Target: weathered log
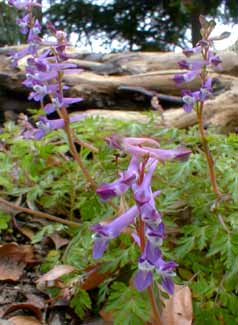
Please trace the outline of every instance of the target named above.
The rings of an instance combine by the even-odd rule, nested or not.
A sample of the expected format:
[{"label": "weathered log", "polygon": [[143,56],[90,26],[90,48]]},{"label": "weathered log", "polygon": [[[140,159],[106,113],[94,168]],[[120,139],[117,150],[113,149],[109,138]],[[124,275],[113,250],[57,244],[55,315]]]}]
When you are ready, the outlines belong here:
[{"label": "weathered log", "polygon": [[[238,132],[238,80],[234,80],[232,83],[231,89],[219,95],[215,98],[207,101],[204,108],[204,123],[205,127],[214,127],[219,131],[225,133],[234,132]],[[177,109],[171,109],[163,112],[163,118],[160,113],[154,113],[154,120],[158,127],[166,127],[187,128],[196,124],[197,120],[195,110],[190,113],[186,113],[182,108]],[[99,110],[93,109],[95,110],[88,110],[87,113],[90,116],[99,116],[110,119],[118,119],[128,121],[138,121],[147,124],[151,118],[147,115],[139,112],[130,111],[130,112]]]},{"label": "weathered log", "polygon": [[[152,71],[175,70],[178,68],[177,62],[185,58],[184,53],[165,52],[161,53],[155,52],[136,52],[120,53],[106,54],[78,53],[74,50],[75,58],[75,62],[81,67],[92,71],[99,74],[139,74]],[[219,51],[218,53],[222,60],[222,65],[220,70],[219,68],[219,73],[229,74],[231,75],[238,76],[238,53],[234,50],[225,50],[223,51]],[[199,56],[193,56],[192,59],[193,59]]]},{"label": "weathered log", "polygon": [[[83,72],[65,76],[65,82],[69,87],[68,96],[80,96],[84,98],[83,102],[75,106],[75,109],[86,109],[93,108],[127,110],[143,110],[147,108],[151,109],[151,98],[159,98],[161,101],[162,108],[180,106],[182,105],[181,88],[188,88],[193,90],[199,88],[199,81],[197,80],[181,86],[183,87],[177,87],[173,80],[174,74],[182,71],[177,69],[177,61],[184,58],[182,54],[172,53],[144,53],[138,52],[134,53],[100,54],[79,53],[77,49],[71,49],[72,58],[71,61],[76,63],[78,67],[84,68]],[[235,119],[236,114],[237,100],[236,94],[238,90],[237,82],[238,70],[238,54],[234,51],[224,51],[219,53],[223,61],[222,69],[211,73],[213,80],[214,97],[207,102],[205,109],[209,123],[213,125],[230,126],[233,130],[237,123]],[[4,96],[0,103],[0,107],[14,107],[13,102],[6,104],[5,99],[10,97],[11,100],[21,99],[26,100],[29,90],[22,85],[24,78],[24,67],[27,59],[20,60],[20,69],[13,69],[10,63],[9,50],[18,49],[16,48],[0,48],[0,96]],[[187,127],[194,124],[196,119],[194,113],[189,114],[185,114],[182,109],[171,109],[163,113],[165,123],[169,126],[183,127]]]}]

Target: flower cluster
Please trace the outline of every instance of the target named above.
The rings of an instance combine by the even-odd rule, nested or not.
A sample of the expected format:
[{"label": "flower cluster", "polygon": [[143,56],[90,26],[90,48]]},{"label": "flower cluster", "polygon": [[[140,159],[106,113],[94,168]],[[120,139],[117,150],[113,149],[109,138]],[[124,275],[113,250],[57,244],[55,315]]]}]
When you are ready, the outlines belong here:
[{"label": "flower cluster", "polygon": [[103,184],[97,189],[97,193],[103,201],[123,194],[131,188],[135,202],[134,206],[108,224],[103,225],[99,224],[95,225],[91,228],[95,233],[95,240],[93,252],[93,257],[96,259],[101,257],[106,249],[110,240],[117,237],[122,231],[126,227],[132,224],[137,224],[137,233],[133,234],[134,239],[140,247],[142,254],[139,260],[138,267],[138,271],[135,276],[135,285],[137,289],[141,291],[148,287],[152,283],[154,270],[161,276],[163,288],[169,293],[173,294],[173,282],[170,277],[174,275],[174,270],[176,263],[172,261],[168,262],[164,261],[160,248],[165,237],[165,229],[161,215],[157,210],[155,204],[155,197],[159,195],[160,191],[153,192],[151,187],[152,177],[159,161],[163,162],[167,160],[178,159],[186,159],[191,152],[185,148],[179,147],[175,149],[161,149],[158,142],[152,139],[146,138],[122,138],[114,135],[106,140],[110,145],[123,151],[129,153],[132,157],[127,170],[120,173],[119,178],[115,181],[111,183]]},{"label": "flower cluster", "polygon": [[[178,64],[181,69],[187,70],[187,73],[177,74],[175,75],[174,80],[178,86],[179,85],[191,81],[200,76],[201,82],[201,86],[199,90],[193,92],[189,90],[184,90],[183,92],[184,110],[187,112],[191,112],[194,107],[196,109],[199,103],[204,103],[206,99],[210,97],[212,93],[212,78],[208,77],[207,69],[211,67],[219,69],[221,66],[221,60],[215,52],[211,50],[211,45],[212,47],[214,41],[223,39],[229,36],[228,32],[223,33],[218,37],[211,37],[210,35],[215,27],[215,23],[213,20],[209,22],[202,16],[200,16],[200,22],[202,26],[201,32],[203,37],[197,44],[194,48],[189,49],[185,49],[183,52],[188,59],[179,61]],[[199,54],[201,58],[195,59],[190,59],[190,57],[195,54]]]},{"label": "flower cluster", "polygon": [[[66,108],[70,105],[82,101],[82,98],[64,98],[63,91],[68,88],[62,85],[62,79],[65,74],[74,73],[80,71],[75,64],[66,62],[69,57],[66,53],[67,40],[65,32],[56,30],[52,24],[48,24],[48,29],[54,38],[54,41],[44,41],[39,35],[41,32],[41,26],[38,20],[33,16],[32,11],[33,7],[40,7],[41,5],[36,1],[25,1],[9,0],[9,4],[24,12],[23,16],[16,21],[20,27],[22,33],[27,36],[28,46],[22,50],[11,55],[15,66],[21,58],[28,56],[26,70],[26,78],[23,83],[27,87],[32,89],[28,99],[40,102],[42,108],[46,115],[50,114],[57,111],[61,118],[50,122],[45,116],[40,117],[38,124],[39,129],[31,128],[31,135],[29,129],[22,135],[25,137],[39,139],[51,129],[63,128],[65,124],[60,112],[62,108]],[[70,122],[81,120],[85,115],[68,118]],[[40,45],[48,46],[40,54]],[[48,102],[44,103],[46,99]]]},{"label": "flower cluster", "polygon": [[[64,128],[65,124],[64,120],[60,118],[58,119],[53,119],[49,120],[46,116],[41,116],[36,124],[37,124],[37,128],[36,128],[30,123],[27,120],[23,123],[21,120],[21,125],[23,130],[21,135],[26,139],[32,139],[39,140],[43,138],[46,134],[53,130]],[[83,120],[86,116],[83,114],[75,114],[70,116],[69,121],[71,123]]]},{"label": "flower cluster", "polygon": [[24,57],[28,55],[36,55],[41,42],[41,39],[39,35],[41,32],[42,27],[38,19],[33,16],[32,11],[34,7],[41,7],[41,4],[36,1],[32,1],[8,0],[8,4],[17,8],[18,9],[23,11],[23,14],[21,18],[17,18],[16,21],[19,27],[22,34],[27,35],[27,40],[28,46],[25,48],[17,52],[11,53],[13,65],[17,66],[19,60]]}]

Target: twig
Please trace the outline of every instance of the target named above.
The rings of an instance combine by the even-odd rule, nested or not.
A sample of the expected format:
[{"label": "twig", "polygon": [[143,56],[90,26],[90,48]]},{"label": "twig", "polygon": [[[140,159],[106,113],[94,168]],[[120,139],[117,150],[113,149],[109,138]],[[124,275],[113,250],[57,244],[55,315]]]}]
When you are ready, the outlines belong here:
[{"label": "twig", "polygon": [[47,219],[51,221],[56,222],[70,226],[74,227],[78,227],[82,226],[78,223],[71,221],[66,220],[43,212],[34,210],[27,208],[22,207],[8,201],[2,198],[0,198],[0,206],[2,205],[11,209],[12,210],[17,210],[17,211],[32,215],[33,216],[40,218]]}]

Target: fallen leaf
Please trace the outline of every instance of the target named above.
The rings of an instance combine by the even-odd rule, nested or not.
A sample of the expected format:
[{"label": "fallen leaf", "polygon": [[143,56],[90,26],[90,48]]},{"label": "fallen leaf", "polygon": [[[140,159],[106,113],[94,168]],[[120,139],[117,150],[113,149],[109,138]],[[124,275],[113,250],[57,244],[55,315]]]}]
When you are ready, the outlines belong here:
[{"label": "fallen leaf", "polygon": [[1,317],[0,319],[0,325],[14,325],[16,324],[11,321],[2,319]]},{"label": "fallen leaf", "polygon": [[45,303],[45,299],[42,296],[30,293],[26,293],[25,295],[27,299],[26,303],[27,302],[30,303],[36,306],[40,309],[44,309],[46,305]]},{"label": "fallen leaf", "polygon": [[33,248],[29,245],[19,245],[15,243],[8,243],[10,244],[1,245],[0,248],[0,280],[10,280],[15,281],[19,280],[23,273],[25,266],[29,263],[35,262],[34,261]]},{"label": "fallen leaf", "polygon": [[104,310],[106,309],[101,309],[103,310],[100,310],[99,314],[102,318],[104,322],[113,324],[113,316],[111,312],[108,312]]},{"label": "fallen leaf", "polygon": [[67,245],[69,242],[69,240],[62,237],[56,232],[54,233],[53,234],[48,236],[53,242],[55,246],[56,250],[58,250],[62,247]]},{"label": "fallen leaf", "polygon": [[99,265],[97,266],[92,266],[86,269],[87,274],[86,272],[85,278],[81,285],[79,286],[84,290],[90,290],[96,288],[100,284],[107,278],[110,273],[109,272],[103,273],[99,271]]},{"label": "fallen leaf", "polygon": [[36,317],[40,320],[42,319],[42,313],[39,307],[29,302],[26,302],[22,303],[16,303],[11,305],[7,307],[4,313],[3,317],[5,317],[9,314],[15,311],[20,310],[27,310],[33,312]]},{"label": "fallen leaf", "polygon": [[43,323],[39,321],[35,318],[30,316],[14,316],[7,320],[13,323],[15,325],[43,325]]},{"label": "fallen leaf", "polygon": [[62,276],[66,274],[70,273],[76,270],[76,268],[72,266],[68,265],[58,265],[38,279],[37,282],[38,285],[41,286],[45,284],[45,282],[49,281],[53,281],[58,279]]},{"label": "fallen leaf", "polygon": [[23,227],[19,227],[18,230],[26,237],[31,240],[33,239],[34,233],[34,232],[30,227],[26,226],[21,226]]},{"label": "fallen leaf", "polygon": [[162,323],[168,325],[191,325],[192,323],[193,318],[192,301],[192,296],[189,287],[180,285],[175,285],[175,291],[173,295],[168,299],[164,299],[164,305],[165,305],[162,312]]}]

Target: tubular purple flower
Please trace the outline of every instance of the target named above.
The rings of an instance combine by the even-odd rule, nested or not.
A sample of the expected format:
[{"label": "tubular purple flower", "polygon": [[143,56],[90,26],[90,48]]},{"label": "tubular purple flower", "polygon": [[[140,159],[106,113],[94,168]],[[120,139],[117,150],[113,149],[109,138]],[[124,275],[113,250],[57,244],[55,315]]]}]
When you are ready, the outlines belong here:
[{"label": "tubular purple flower", "polygon": [[31,16],[30,14],[26,14],[25,16],[21,18],[17,18],[16,21],[16,22],[19,26],[22,34],[26,35],[28,33],[29,29],[29,27]]},{"label": "tubular purple flower", "polygon": [[149,165],[149,170],[144,175],[143,180],[141,184],[134,183],[132,186],[132,188],[134,196],[136,203],[140,206],[150,201],[152,197],[151,182],[153,174],[158,163],[158,160],[154,159],[149,159],[146,166]]},{"label": "tubular purple flower", "polygon": [[122,145],[121,143],[122,139],[119,135],[115,134],[113,134],[110,136],[105,138],[105,140],[109,147],[113,148],[114,149],[120,149],[118,150],[122,149]]},{"label": "tubular purple flower", "polygon": [[[93,253],[94,258],[100,258],[103,254],[106,249],[110,239],[116,238],[123,230],[124,229],[131,224],[133,224],[135,219],[139,214],[139,210],[137,206],[138,205],[134,205],[124,213],[109,223],[105,225],[101,225],[99,224],[95,225],[90,228],[91,230],[96,232],[97,234],[95,238],[95,242],[94,246]],[[161,191],[157,191],[151,194],[153,195],[151,196],[155,197],[159,195]]]},{"label": "tubular purple flower", "polygon": [[26,1],[16,0],[8,0],[8,4],[15,7],[20,10],[27,10],[25,9],[31,8],[35,6],[37,7],[41,7],[41,4],[36,1],[32,1],[30,0]]},{"label": "tubular purple flower", "polygon": [[151,226],[155,226],[161,223],[161,214],[156,210],[155,205],[154,199],[155,198],[151,197],[149,202],[147,202],[139,207],[140,213],[142,219],[147,225]]},{"label": "tubular purple flower", "polygon": [[128,138],[126,137],[122,139],[123,146],[128,147],[126,146],[130,145],[138,146],[147,145],[145,144],[150,145],[157,147],[161,147],[160,146],[159,142],[153,139],[149,138],[136,138],[132,137]]},{"label": "tubular purple flower", "polygon": [[183,94],[183,98],[182,98],[184,103],[183,107],[185,112],[189,113],[190,112],[193,110],[194,106],[195,105],[197,101],[192,94],[192,92],[188,90],[189,91],[184,91]]},{"label": "tubular purple flower", "polygon": [[153,271],[155,268],[155,264],[158,259],[161,255],[161,252],[159,248],[155,248],[151,246],[150,242],[147,241],[144,252],[143,253],[139,259],[138,270],[134,278],[134,284],[138,291],[142,291],[146,289],[149,285],[150,286],[153,280]]},{"label": "tubular purple flower", "polygon": [[176,74],[173,78],[173,79],[177,85],[181,85],[180,84],[189,82],[193,80],[200,74],[200,70],[198,69],[196,69],[184,74]]},{"label": "tubular purple flower", "polygon": [[205,61],[200,59],[201,60],[194,60],[190,62],[189,62],[186,60],[182,60],[177,62],[177,63],[181,69],[192,70],[197,70],[201,71],[202,67],[207,63]]},{"label": "tubular purple flower", "polygon": [[136,274],[134,278],[134,284],[137,290],[141,292],[142,291],[143,291],[151,285],[153,281],[153,274],[152,272],[154,268],[155,267],[148,262],[146,261],[139,263],[139,269]]},{"label": "tubular purple flower", "polygon": [[104,202],[111,198],[122,194],[128,190],[131,185],[135,182],[138,176],[138,171],[139,161],[137,158],[133,157],[132,158],[129,165],[127,170],[123,172],[120,173],[120,178],[115,181],[111,183],[105,183],[101,185],[101,186],[97,188],[96,192]]},{"label": "tubular purple flower", "polygon": [[174,271],[174,270],[177,266],[177,264],[173,261],[165,262],[160,256],[157,261],[155,263],[155,269],[158,274],[162,277],[162,286],[169,294],[173,294],[174,290],[174,284],[171,278],[175,276],[176,275]]},{"label": "tubular purple flower", "polygon": [[[43,116],[42,115],[37,123],[37,125],[38,129],[35,129],[33,134],[35,139],[38,140],[39,140],[48,133],[52,130],[54,130],[59,129],[64,127],[64,120],[62,119],[48,120],[47,117]],[[70,123],[71,123],[83,120],[86,116],[87,115],[81,114],[77,114],[70,116]]]},{"label": "tubular purple flower", "polygon": [[41,26],[38,20],[37,19],[34,23],[34,26],[30,29],[27,40],[29,44],[34,44],[39,45],[41,42],[41,37],[40,39],[39,34],[41,31]]},{"label": "tubular purple flower", "polygon": [[120,195],[128,190],[129,186],[126,184],[120,179],[109,184],[105,183],[101,184],[102,185],[98,188],[97,188],[96,192],[100,197],[102,201],[106,201],[116,196]]},{"label": "tubular purple flower", "polygon": [[126,149],[128,150],[126,151],[133,155],[140,157],[151,157],[156,159],[160,161],[163,161],[177,159],[185,159],[191,154],[191,150],[188,149],[183,147],[178,147],[174,149],[160,149],[148,147],[136,147],[132,146]]},{"label": "tubular purple flower", "polygon": [[160,222],[158,226],[154,227],[156,226],[151,227],[147,226],[146,229],[146,237],[151,244],[152,246],[157,247],[161,246],[165,237],[165,227],[163,222]]},{"label": "tubular purple flower", "polygon": [[121,232],[124,228],[133,223],[135,218],[138,214],[139,212],[137,206],[133,206],[123,214],[115,219],[111,222],[109,224],[103,225],[98,224],[91,227],[91,231],[92,230],[96,232],[96,234],[93,251],[93,256],[96,260],[97,259],[101,257],[105,251],[110,240],[111,239],[116,238]]},{"label": "tubular purple flower", "polygon": [[219,56],[214,53],[213,51],[209,51],[208,54],[208,58],[210,65],[214,66],[219,68],[221,65],[222,61]]},{"label": "tubular purple flower", "polygon": [[193,54],[200,53],[202,49],[202,47],[200,46],[196,46],[196,47],[189,49],[191,48],[185,49],[183,51],[184,55],[188,57],[192,56]]}]

